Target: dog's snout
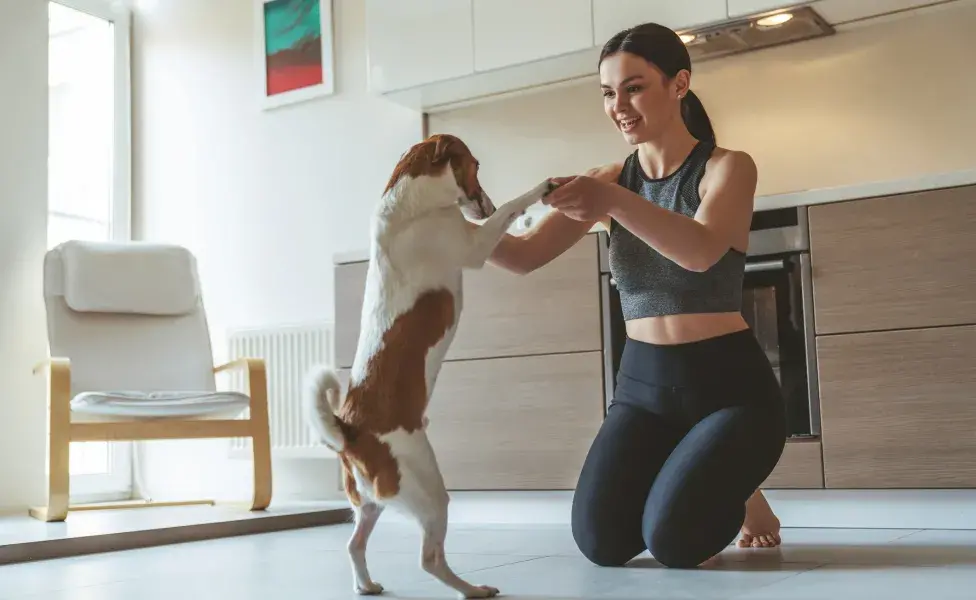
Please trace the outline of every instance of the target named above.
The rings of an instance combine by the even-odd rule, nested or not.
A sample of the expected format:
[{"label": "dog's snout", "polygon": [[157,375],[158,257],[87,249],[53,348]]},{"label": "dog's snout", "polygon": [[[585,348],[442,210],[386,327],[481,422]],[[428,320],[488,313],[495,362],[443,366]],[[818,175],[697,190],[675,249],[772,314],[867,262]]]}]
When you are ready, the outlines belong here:
[{"label": "dog's snout", "polygon": [[490,197],[482,189],[478,203],[484,218],[488,218],[497,210],[493,203]]}]

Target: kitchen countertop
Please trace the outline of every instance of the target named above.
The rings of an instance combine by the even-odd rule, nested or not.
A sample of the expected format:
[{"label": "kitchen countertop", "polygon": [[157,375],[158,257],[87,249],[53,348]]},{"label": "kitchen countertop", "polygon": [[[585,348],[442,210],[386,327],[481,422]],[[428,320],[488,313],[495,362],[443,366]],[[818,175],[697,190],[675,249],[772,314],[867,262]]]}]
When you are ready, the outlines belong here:
[{"label": "kitchen countertop", "polygon": [[[804,190],[794,192],[755,197],[754,207],[756,211],[821,204],[874,197],[911,193],[943,188],[958,187],[976,184],[976,169],[972,169],[893,180],[880,181],[818,189]],[[333,254],[333,261],[336,265],[368,260],[368,252],[366,248]],[[603,229],[600,224],[591,229],[591,233]],[[539,215],[547,211],[535,211],[529,210],[530,214]]]}]

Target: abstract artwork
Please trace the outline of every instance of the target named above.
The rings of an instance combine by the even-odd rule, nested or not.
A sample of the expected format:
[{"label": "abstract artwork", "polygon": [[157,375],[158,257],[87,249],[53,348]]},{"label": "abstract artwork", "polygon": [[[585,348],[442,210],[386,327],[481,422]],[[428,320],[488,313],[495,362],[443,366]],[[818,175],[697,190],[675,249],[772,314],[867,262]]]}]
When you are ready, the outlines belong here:
[{"label": "abstract artwork", "polygon": [[263,104],[269,108],[334,93],[334,72],[332,56],[332,0],[255,0],[258,10]]}]

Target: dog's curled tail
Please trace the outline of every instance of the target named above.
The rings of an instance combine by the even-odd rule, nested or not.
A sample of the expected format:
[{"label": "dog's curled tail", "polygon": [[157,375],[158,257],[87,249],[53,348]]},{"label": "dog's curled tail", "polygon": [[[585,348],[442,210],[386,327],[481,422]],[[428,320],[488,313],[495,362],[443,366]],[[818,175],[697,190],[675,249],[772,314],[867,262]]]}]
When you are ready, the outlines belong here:
[{"label": "dog's curled tail", "polygon": [[336,414],[340,406],[341,386],[335,371],[331,368],[323,365],[312,368],[306,377],[306,381],[303,400],[305,418],[324,443],[337,452],[342,451],[345,447],[345,440]]}]

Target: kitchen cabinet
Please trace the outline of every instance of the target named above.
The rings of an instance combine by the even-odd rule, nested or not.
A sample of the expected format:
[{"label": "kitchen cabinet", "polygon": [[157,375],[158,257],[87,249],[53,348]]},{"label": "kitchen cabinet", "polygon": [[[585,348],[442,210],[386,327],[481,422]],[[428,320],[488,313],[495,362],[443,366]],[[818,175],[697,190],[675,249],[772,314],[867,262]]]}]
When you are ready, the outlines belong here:
[{"label": "kitchen cabinet", "polygon": [[[728,16],[731,18],[735,18],[758,14],[795,5],[799,2],[786,0],[727,0]],[[814,3],[812,7],[817,8],[817,3]]]},{"label": "kitchen cabinet", "polygon": [[[426,414],[431,419],[427,432],[448,490],[570,490],[574,488],[587,451],[603,420],[602,361],[600,351],[568,354],[552,354],[527,357],[469,360],[444,363]],[[348,383],[348,369],[339,372],[343,387]]]},{"label": "kitchen cabinet", "polygon": [[593,28],[591,0],[474,0],[474,58],[475,70],[482,71],[515,65],[585,49],[593,46]]},{"label": "kitchen cabinet", "polygon": [[727,7],[726,0],[684,0],[679,2],[674,0],[593,0],[593,20],[595,44],[600,47],[612,36],[622,30],[646,22],[654,22],[678,30],[685,29],[700,25],[724,21],[727,17]]},{"label": "kitchen cabinet", "polygon": [[472,74],[474,70],[473,47],[472,0],[412,0],[406,1],[366,0],[367,49],[370,90],[376,92],[399,90]]},{"label": "kitchen cabinet", "polygon": [[824,336],[817,339],[823,431],[822,438],[826,488],[976,488],[976,403],[973,398],[976,385],[976,325],[962,326]]},{"label": "kitchen cabinet", "polygon": [[[555,353],[597,351],[601,349],[600,299],[597,235],[587,235],[572,248],[545,266],[525,276],[516,275],[491,265],[464,273],[463,310],[456,334],[446,359],[452,360]],[[358,340],[367,262],[337,265],[335,272],[335,303],[336,311],[335,356],[339,367],[351,367]]]},{"label": "kitchen cabinet", "polygon": [[976,279],[971,275],[976,259],[976,241],[971,224],[976,221],[976,185],[814,206],[808,210],[816,331],[819,335],[861,331],[918,328],[976,323]]},{"label": "kitchen cabinet", "polygon": [[775,468],[760,487],[764,489],[816,489],[824,487],[824,481],[821,442],[816,439],[788,440],[780,459]]}]

